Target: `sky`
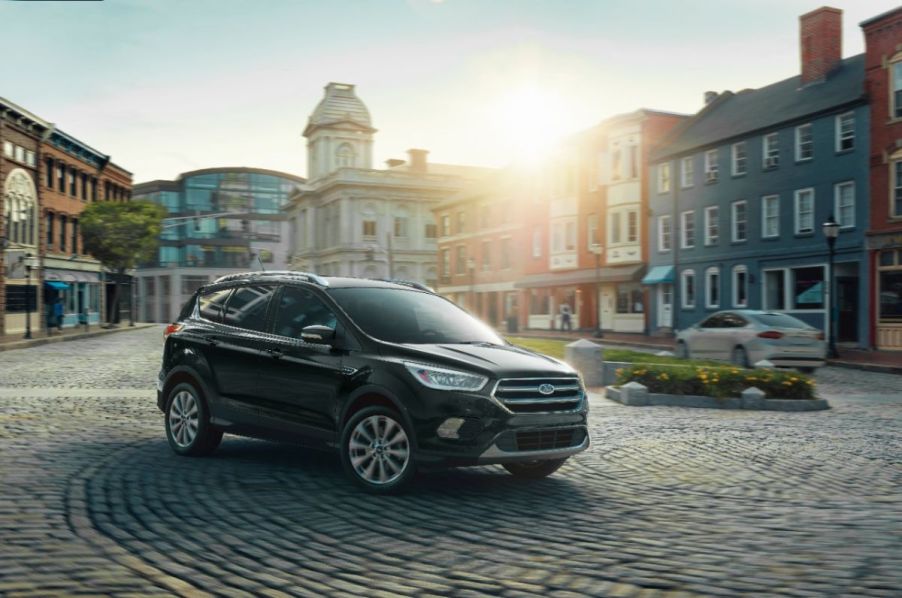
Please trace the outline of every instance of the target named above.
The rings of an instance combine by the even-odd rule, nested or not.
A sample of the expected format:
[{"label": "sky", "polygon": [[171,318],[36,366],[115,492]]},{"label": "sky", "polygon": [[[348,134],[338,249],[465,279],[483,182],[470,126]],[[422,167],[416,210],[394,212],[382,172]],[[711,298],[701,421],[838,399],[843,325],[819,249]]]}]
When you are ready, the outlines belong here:
[{"label": "sky", "polygon": [[[306,146],[301,134],[328,81],[351,83],[369,109],[376,129],[373,166],[381,167],[387,158],[405,158],[407,148],[428,148],[430,161],[499,167],[611,116],[641,108],[693,114],[702,106],[703,92],[756,88],[799,73],[798,16],[823,4],[820,0],[107,0],[100,2],[0,2],[0,94],[101,151],[132,172],[136,183],[207,167],[250,166],[306,175]],[[843,9],[843,55],[850,56],[864,51],[859,22],[897,6],[894,0],[834,0],[830,5]]]}]

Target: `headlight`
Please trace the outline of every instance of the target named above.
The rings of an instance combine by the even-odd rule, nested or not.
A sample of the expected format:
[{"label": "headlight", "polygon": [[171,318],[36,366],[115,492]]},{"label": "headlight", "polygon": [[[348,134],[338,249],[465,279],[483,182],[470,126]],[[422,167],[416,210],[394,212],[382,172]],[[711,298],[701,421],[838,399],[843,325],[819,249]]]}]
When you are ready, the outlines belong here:
[{"label": "headlight", "polygon": [[405,366],[416,379],[425,386],[435,389],[444,390],[455,390],[478,391],[484,387],[488,380],[485,376],[454,370],[447,369],[416,363],[404,362]]}]

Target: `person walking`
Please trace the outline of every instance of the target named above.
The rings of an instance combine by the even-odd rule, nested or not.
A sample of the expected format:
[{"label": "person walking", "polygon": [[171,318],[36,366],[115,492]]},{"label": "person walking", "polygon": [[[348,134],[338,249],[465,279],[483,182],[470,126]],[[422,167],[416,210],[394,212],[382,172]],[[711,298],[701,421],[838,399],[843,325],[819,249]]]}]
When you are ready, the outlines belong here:
[{"label": "person walking", "polygon": [[63,318],[64,314],[64,309],[63,302],[60,297],[53,306],[54,322],[60,334],[62,333]]},{"label": "person walking", "polygon": [[561,330],[572,331],[572,324],[571,320],[572,312],[570,305],[565,302],[560,305],[561,323]]}]

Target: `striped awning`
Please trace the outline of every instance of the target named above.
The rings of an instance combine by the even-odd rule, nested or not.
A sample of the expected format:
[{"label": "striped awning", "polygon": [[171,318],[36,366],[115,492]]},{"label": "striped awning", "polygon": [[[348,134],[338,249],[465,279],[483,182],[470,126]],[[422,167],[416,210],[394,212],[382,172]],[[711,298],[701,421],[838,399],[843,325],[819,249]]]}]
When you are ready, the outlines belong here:
[{"label": "striped awning", "polygon": [[670,265],[664,266],[654,266],[643,278],[641,282],[645,285],[652,285],[666,283],[672,283],[674,279],[674,266]]}]

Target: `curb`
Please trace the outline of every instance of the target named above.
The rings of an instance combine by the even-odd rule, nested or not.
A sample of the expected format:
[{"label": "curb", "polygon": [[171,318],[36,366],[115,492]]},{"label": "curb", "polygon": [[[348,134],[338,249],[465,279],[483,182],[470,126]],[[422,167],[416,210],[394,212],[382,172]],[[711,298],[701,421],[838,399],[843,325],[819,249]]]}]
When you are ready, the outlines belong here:
[{"label": "curb", "polygon": [[157,326],[157,324],[148,323],[131,325],[119,328],[103,329],[91,332],[61,336],[37,338],[6,343],[0,343],[0,352],[24,349],[48,344],[66,342],[92,338],[114,333],[140,330]]},{"label": "curb", "polygon": [[627,406],[664,406],[698,408],[795,412],[815,411],[831,409],[826,399],[799,400],[758,398],[753,399],[736,397],[718,398],[707,396],[683,395],[676,395],[660,393],[647,393],[643,392],[641,397],[624,396],[620,388],[608,386],[605,390],[605,397]]},{"label": "curb", "polygon": [[897,366],[869,363],[865,362],[861,363],[848,361],[835,361],[827,360],[826,364],[829,366],[857,370],[881,373],[889,374],[902,375],[902,366]]}]

